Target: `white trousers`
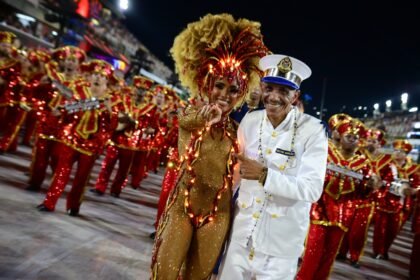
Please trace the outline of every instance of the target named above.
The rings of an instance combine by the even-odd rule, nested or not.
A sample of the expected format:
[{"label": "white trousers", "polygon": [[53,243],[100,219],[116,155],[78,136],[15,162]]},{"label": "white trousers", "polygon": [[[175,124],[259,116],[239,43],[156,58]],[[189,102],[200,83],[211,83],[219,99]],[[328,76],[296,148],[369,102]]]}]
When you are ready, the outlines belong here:
[{"label": "white trousers", "polygon": [[250,248],[244,247],[232,240],[229,245],[226,255],[225,255],[222,267],[218,277],[219,280],[292,280],[296,277],[297,263],[298,259],[288,259],[271,256],[255,251],[252,261],[249,257]]}]

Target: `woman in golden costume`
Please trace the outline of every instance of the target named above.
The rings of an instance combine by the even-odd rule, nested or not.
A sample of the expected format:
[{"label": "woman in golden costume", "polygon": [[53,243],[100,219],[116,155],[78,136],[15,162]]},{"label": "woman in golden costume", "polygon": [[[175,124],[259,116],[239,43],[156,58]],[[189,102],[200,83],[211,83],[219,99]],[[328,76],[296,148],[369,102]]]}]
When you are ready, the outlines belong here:
[{"label": "woman in golden costume", "polygon": [[192,23],[176,37],[171,51],[181,83],[190,90],[192,97],[207,99],[209,103],[199,108],[192,106],[187,107],[179,116],[179,139],[178,146],[180,157],[179,173],[175,187],[169,198],[157,231],[152,262],[152,279],[174,280],[179,278],[186,279],[208,279],[220,253],[230,228],[233,167],[235,162],[233,155],[237,150],[236,127],[228,116],[234,107],[240,105],[249,89],[259,82],[258,60],[268,52],[262,41],[259,23],[243,19],[236,20],[229,14],[212,15],[208,14],[197,22]]}]

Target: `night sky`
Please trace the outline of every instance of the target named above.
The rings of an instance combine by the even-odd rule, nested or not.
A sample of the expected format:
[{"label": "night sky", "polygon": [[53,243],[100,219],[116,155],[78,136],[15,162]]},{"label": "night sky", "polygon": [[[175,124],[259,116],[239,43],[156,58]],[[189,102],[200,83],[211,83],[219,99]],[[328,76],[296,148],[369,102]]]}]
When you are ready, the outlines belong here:
[{"label": "night sky", "polygon": [[380,103],[383,112],[386,99],[392,99],[394,110],[399,108],[401,92],[409,92],[409,107],[418,106],[420,102],[420,16],[414,6],[403,1],[377,1],[378,5],[363,3],[358,4],[354,1],[337,1],[328,4],[313,0],[309,6],[301,1],[235,1],[231,0],[219,1],[188,1],[130,0],[130,10],[125,12],[127,17],[125,21],[128,28],[158,57],[173,70],[173,62],[168,53],[174,38],[189,22],[195,21],[207,13],[231,13],[237,18],[242,17],[261,22],[265,43],[272,52],[296,57],[309,65],[313,73],[309,79],[303,82],[302,92],[311,95],[313,99],[306,108],[309,113],[313,113],[312,108],[320,105],[323,79],[327,80],[325,106],[328,110],[327,115],[338,112],[345,106],[348,113],[352,114],[355,106],[366,106],[370,112],[374,103]]}]

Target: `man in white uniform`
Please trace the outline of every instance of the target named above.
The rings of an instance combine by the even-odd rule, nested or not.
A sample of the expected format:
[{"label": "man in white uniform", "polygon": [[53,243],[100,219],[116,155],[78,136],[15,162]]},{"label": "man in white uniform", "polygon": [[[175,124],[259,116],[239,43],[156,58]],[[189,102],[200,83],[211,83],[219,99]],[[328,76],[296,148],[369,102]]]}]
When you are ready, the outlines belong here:
[{"label": "man in white uniform", "polygon": [[311,75],[310,67],[298,60],[284,55],[269,55],[260,59],[260,68],[266,73],[262,79],[265,110],[252,112],[246,115],[239,126],[238,135],[241,151],[239,156],[241,180],[239,194],[230,242],[220,277],[223,280],[256,279],[294,279],[296,273],[298,259],[302,253],[309,224],[309,213],[312,203],[317,201],[322,194],[327,158],[327,138],[325,130],[320,120],[300,112],[292,104],[298,99],[300,83]]}]

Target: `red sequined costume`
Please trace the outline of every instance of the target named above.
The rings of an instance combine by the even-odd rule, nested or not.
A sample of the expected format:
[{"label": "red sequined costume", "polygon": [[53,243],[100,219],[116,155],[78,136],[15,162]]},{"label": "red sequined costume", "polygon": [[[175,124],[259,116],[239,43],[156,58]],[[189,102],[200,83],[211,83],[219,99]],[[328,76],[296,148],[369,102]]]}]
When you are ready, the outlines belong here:
[{"label": "red sequined costume", "polygon": [[86,59],[85,52],[77,47],[66,46],[55,50],[51,54],[52,61],[45,65],[47,73],[48,81],[44,81],[35,94],[35,98],[37,106],[34,108],[37,112],[38,125],[36,131],[36,138],[32,157],[31,172],[28,189],[36,191],[39,190],[45,178],[48,165],[50,164],[53,172],[57,164],[58,156],[60,150],[55,146],[59,139],[59,134],[61,131],[61,115],[56,115],[53,113],[65,102],[66,98],[71,98],[71,92],[65,93],[60,89],[53,85],[53,82],[61,85],[67,88],[73,80],[65,78],[67,77],[62,73],[58,63],[63,63],[66,59],[71,58],[77,59],[80,64]]},{"label": "red sequined costume", "polygon": [[177,167],[179,163],[179,156],[177,144],[178,140],[178,122],[177,118],[174,118],[168,132],[167,136],[168,154],[169,158],[166,171],[163,179],[161,192],[158,204],[158,208],[156,220],[155,225],[156,229],[159,222],[160,218],[164,210],[169,196],[171,192],[175,186],[178,173]]},{"label": "red sequined costume", "polygon": [[164,97],[161,104],[157,104],[155,115],[155,119],[157,124],[157,128],[154,134],[154,136],[151,140],[149,146],[147,158],[147,170],[156,173],[161,163],[162,155],[168,153],[164,149],[168,127],[167,128],[168,120],[168,116],[170,107],[169,104],[170,100],[169,96],[171,91],[168,87],[158,85],[155,88],[156,94],[155,99],[160,97],[161,95]]},{"label": "red sequined costume", "polygon": [[169,89],[168,93],[169,99],[168,101],[167,116],[166,134],[164,136],[163,146],[162,147],[160,160],[161,164],[166,166],[170,157],[169,153],[169,149],[177,146],[178,134],[178,120],[177,116],[178,108],[179,104],[178,103],[179,99],[175,91]]},{"label": "red sequined costume", "polygon": [[22,144],[29,146],[31,145],[31,141],[35,133],[36,128],[38,121],[39,111],[41,111],[45,105],[45,99],[47,99],[50,93],[50,89],[45,87],[46,84],[48,84],[47,80],[45,64],[49,62],[50,58],[49,54],[43,51],[39,50],[33,50],[28,53],[27,58],[33,69],[37,69],[38,76],[36,80],[32,79],[37,83],[32,83],[32,87],[27,89],[23,96],[23,103],[24,109],[28,110],[24,126],[25,126],[25,129],[23,137]]},{"label": "red sequined costume", "polygon": [[153,81],[144,77],[136,76],[133,80],[133,85],[136,89],[129,87],[122,88],[122,94],[121,94],[123,101],[119,106],[123,107],[119,110],[126,112],[135,122],[135,124],[128,127],[124,130],[120,131],[115,131],[107,148],[106,156],[103,162],[101,171],[95,185],[95,189],[96,193],[103,194],[106,190],[111,174],[117,161],[119,161],[117,172],[111,186],[111,194],[115,196],[119,196],[127,181],[127,177],[131,167],[136,150],[138,149],[139,139],[141,139],[143,126],[142,119],[144,115],[150,107],[148,104],[136,102],[137,94],[144,94],[143,92],[137,93],[137,89],[142,91],[150,89],[153,84]]},{"label": "red sequined costume", "polygon": [[10,94],[13,90],[14,85],[16,85],[19,83],[10,83],[9,80],[13,81],[14,80],[18,79],[19,74],[20,70],[20,65],[17,58],[18,54],[17,49],[12,46],[13,41],[16,36],[13,33],[9,32],[0,31],[0,120],[2,120],[0,123],[0,132],[3,132],[5,128],[5,124],[4,120],[7,108],[7,99]]},{"label": "red sequined costume", "polygon": [[[401,167],[394,159],[394,163],[397,169],[398,179],[407,180],[412,188],[417,188],[420,184],[420,169],[418,165],[412,163],[411,159],[407,157],[405,164]],[[410,217],[413,213],[415,201],[413,196],[406,196],[404,199],[401,217],[401,221],[400,230],[404,225],[405,223]]]},{"label": "red sequined costume", "polygon": [[401,221],[403,205],[401,196],[391,193],[390,188],[391,184],[398,175],[396,167],[390,155],[384,155],[382,158],[382,165],[378,167],[378,171],[385,184],[383,188],[379,190],[377,197],[376,208],[376,216],[374,229],[373,246],[374,257],[388,259],[388,251],[399,231],[401,225]]},{"label": "red sequined costume", "polygon": [[0,140],[0,153],[8,151],[15,151],[17,147],[17,141],[16,137],[19,129],[19,125],[24,121],[25,113],[19,106],[21,97],[20,93],[22,89],[23,81],[21,71],[22,66],[19,57],[18,51],[11,45],[15,37],[14,33],[6,32],[0,32],[0,43],[1,47],[0,60],[0,121],[3,134],[2,138]]},{"label": "red sequined costume", "polygon": [[410,262],[410,275],[411,279],[420,279],[420,268],[419,264],[420,256],[420,191],[418,190],[417,189],[416,204],[416,211],[414,215],[412,224],[412,228],[414,235],[411,257]]},{"label": "red sequined costume", "polygon": [[[118,100],[107,99],[109,95],[105,94],[102,98],[105,100],[97,107],[73,113],[69,112],[64,112],[63,129],[59,136],[60,155],[58,164],[55,170],[53,179],[44,201],[41,206],[42,210],[53,211],[60,196],[69,180],[70,175],[74,163],[77,162],[77,169],[74,178],[71,190],[67,197],[67,204],[66,209],[70,211],[70,215],[77,215],[79,211],[83,193],[96,159],[102,152],[107,142],[118,125],[118,115],[117,106]],[[74,93],[72,101],[77,101],[89,99],[94,97],[99,98],[93,95],[91,91],[92,86],[85,81],[79,80],[74,83],[71,87]],[[102,61],[94,60],[89,62],[88,72],[94,74],[99,73],[106,76],[109,82],[113,73],[112,66]]]},{"label": "red sequined costume", "polygon": [[[354,265],[358,266],[358,263],[363,251],[367,238],[368,229],[374,213],[375,201],[382,191],[377,190],[370,195],[364,198],[359,198],[355,203],[357,204],[355,214],[348,232],[346,233],[341,245],[339,253],[339,256],[344,259],[349,251],[350,257],[350,262]],[[378,175],[383,180],[392,180],[392,173],[389,165],[391,161],[391,156],[382,154],[374,158],[368,151],[367,149],[362,149],[358,151],[366,156],[371,164],[372,172]],[[375,140],[382,143],[382,147],[385,143],[384,138],[384,134],[382,131],[375,129],[367,129],[362,132],[364,140]]]},{"label": "red sequined costume", "polygon": [[137,140],[136,149],[134,156],[133,161],[130,172],[131,174],[131,186],[135,189],[139,188],[141,182],[147,175],[147,170],[148,154],[150,150],[150,146],[153,139],[153,134],[157,131],[158,127],[158,122],[156,116],[157,106],[148,98],[152,98],[150,95],[156,94],[154,90],[152,90],[147,97],[147,106],[142,106],[136,109],[139,111],[138,116],[138,126],[140,129],[135,132],[133,136],[135,136]]},{"label": "red sequined costume", "polygon": [[[355,153],[350,159],[345,159],[337,148],[330,141],[329,145],[327,174],[325,178],[323,194],[318,202],[313,204],[311,210],[311,223],[307,238],[305,250],[302,263],[296,279],[303,280],[320,280],[327,279],[345,233],[349,230],[357,208],[357,201],[369,195],[371,189],[367,187],[367,180],[371,173],[369,162],[365,156]],[[355,124],[350,121],[342,121],[337,128],[341,136],[349,130],[354,130]],[[332,170],[330,166],[337,166],[350,172],[354,172],[363,175],[363,179],[358,179],[349,175]]]}]

